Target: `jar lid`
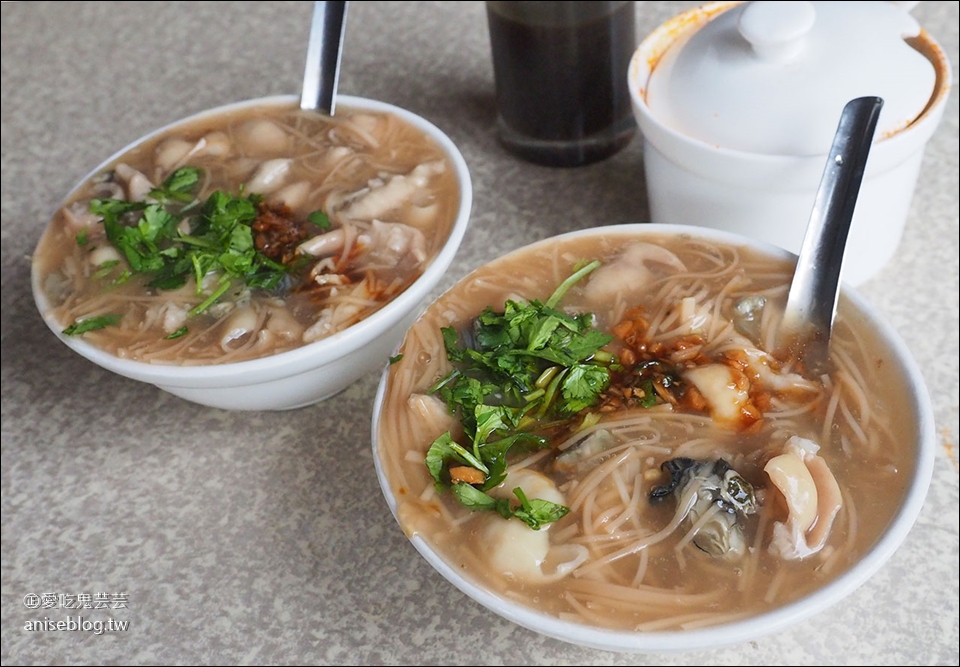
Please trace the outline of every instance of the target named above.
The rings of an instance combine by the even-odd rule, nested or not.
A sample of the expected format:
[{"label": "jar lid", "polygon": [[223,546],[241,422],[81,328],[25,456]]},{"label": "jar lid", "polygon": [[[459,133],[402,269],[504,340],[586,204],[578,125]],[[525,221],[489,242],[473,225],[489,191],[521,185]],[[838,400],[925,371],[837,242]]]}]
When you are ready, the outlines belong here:
[{"label": "jar lid", "polygon": [[936,87],[935,65],[905,40],[920,35],[920,24],[906,11],[892,2],[851,2],[758,1],[739,4],[717,14],[670,45],[651,73],[645,100],[659,121],[686,135],[720,147],[761,154],[803,156],[828,153],[844,104],[858,96],[880,96],[884,102],[875,137],[878,141],[907,127],[927,108]]}]

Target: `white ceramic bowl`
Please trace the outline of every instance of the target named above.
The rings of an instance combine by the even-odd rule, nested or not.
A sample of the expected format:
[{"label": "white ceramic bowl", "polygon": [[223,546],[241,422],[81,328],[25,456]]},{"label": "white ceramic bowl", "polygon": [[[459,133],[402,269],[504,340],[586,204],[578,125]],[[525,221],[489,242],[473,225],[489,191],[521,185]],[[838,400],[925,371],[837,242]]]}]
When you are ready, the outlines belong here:
[{"label": "white ceramic bowl", "polygon": [[[384,102],[343,95],[338,98],[341,106],[395,114],[425,132],[443,148],[455,169],[460,189],[459,209],[449,235],[439,252],[417,280],[385,306],[344,330],[313,343],[268,357],[232,363],[201,366],[158,365],[121,358],[97,348],[77,336],[62,334],[64,324],[56,321],[50,313],[50,305],[39,284],[39,273],[34,269],[32,281],[35,302],[49,327],[63,343],[93,363],[123,376],[152,384],[181,398],[212,407],[237,410],[280,410],[300,407],[318,402],[339,392],[366,374],[383,366],[405,330],[416,316],[423,301],[439,282],[452,262],[466,231],[472,205],[472,182],[467,166],[459,150],[441,130],[425,119],[409,111]],[[159,129],[117,152],[83,178],[81,184],[134,146],[178,124],[252,105],[294,103],[299,99],[290,95],[246,101],[211,109]]]},{"label": "white ceramic bowl", "polygon": [[[836,106],[832,121],[822,121],[819,127],[800,126],[803,116],[777,113],[778,105],[804,108],[785,92],[810,91],[806,99],[846,95],[845,100],[878,93],[855,76],[835,82],[829,79],[845,63],[813,58],[785,64],[756,63],[740,54],[750,48],[723,32],[711,54],[717,68],[736,69],[728,78],[716,83],[721,89],[708,100],[706,82],[692,82],[685,90],[680,79],[673,86],[689,95],[673,104],[679,113],[697,109],[698,127],[680,127],[676,119],[663,116],[649,99],[652,78],[664,74],[658,68],[664,56],[713,22],[742,10],[743,2],[723,0],[687,10],[665,22],[642,40],[631,61],[627,78],[636,119],[644,140],[644,163],[652,222],[663,224],[699,224],[748,236],[799,252],[827,159],[827,153],[843,104]],[[855,287],[875,275],[893,255],[899,245],[927,142],[943,118],[953,78],[950,63],[941,46],[922,29],[920,35],[936,73],[935,86],[922,113],[906,127],[883,131],[884,114],[867,163],[846,248],[843,280]],[[707,127],[707,120],[722,124],[748,144],[753,129],[761,136],[761,125],[769,125],[765,135],[779,134],[779,142],[771,141],[766,150],[741,148],[712,138],[719,132]],[[740,119],[728,110],[713,107],[713,102],[731,99],[754,111],[757,118]],[[756,85],[732,94],[722,89],[723,81],[737,81],[739,77]],[[830,47],[851,47],[852,53],[868,52],[853,40],[826,40]],[[843,6],[870,14],[870,9],[883,9],[884,3],[849,3]],[[898,86],[906,80],[890,71],[874,73]],[[825,65],[805,79],[796,74],[812,64]],[[795,136],[805,139],[805,146],[787,149]],[[772,81],[750,77],[773,71]],[[884,111],[894,112],[893,100],[888,100]],[[778,85],[786,89],[782,95],[771,87]],[[791,3],[771,3],[785,8]],[[702,94],[700,102],[690,101]]]},{"label": "white ceramic bowl", "polygon": [[[737,644],[775,633],[810,617],[843,599],[876,573],[906,538],[924,502],[932,473],[936,442],[932,406],[921,374],[900,336],[874,307],[850,287],[842,290],[841,312],[874,331],[882,347],[884,363],[889,365],[898,394],[906,404],[907,432],[914,443],[912,474],[907,478],[902,499],[886,527],[859,560],[837,578],[803,598],[761,614],[720,625],[680,631],[617,631],[559,618],[495,592],[467,572],[465,563],[448,561],[427,538],[411,528],[409,500],[417,498],[418,491],[390,476],[387,461],[390,457],[382,448],[383,411],[388,389],[388,372],[383,373],[372,417],[372,444],[379,483],[389,508],[417,551],[437,572],[466,595],[498,615],[531,630],[556,639],[598,649],[621,652],[671,652],[708,649]],[[666,233],[753,248],[776,258],[796,259],[793,255],[772,245],[719,230],[693,226],[645,224],[604,227],[568,233],[527,247],[544,246],[566,239],[580,240],[605,233],[624,243]],[[434,310],[447,313],[440,321],[454,321],[450,311],[436,310],[441,297],[424,311],[425,318]],[[489,305],[502,310],[502,303]]]}]

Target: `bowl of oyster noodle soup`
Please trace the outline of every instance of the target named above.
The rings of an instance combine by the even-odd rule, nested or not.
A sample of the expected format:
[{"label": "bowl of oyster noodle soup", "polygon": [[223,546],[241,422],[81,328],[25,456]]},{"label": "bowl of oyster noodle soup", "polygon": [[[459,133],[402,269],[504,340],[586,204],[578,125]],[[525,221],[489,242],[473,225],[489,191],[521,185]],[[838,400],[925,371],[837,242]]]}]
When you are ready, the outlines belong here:
[{"label": "bowl of oyster noodle soup", "polygon": [[80,181],[53,216],[33,254],[32,281],[36,304],[49,328],[69,347],[100,366],[124,376],[150,383],[187,400],[228,410],[289,409],[321,401],[384,364],[424,300],[449,267],[466,231],[472,203],[471,179],[463,156],[445,133],[425,119],[393,104],[341,95],[335,117],[300,109],[294,96],[277,96],[217,107],[159,129],[108,158]]},{"label": "bowl of oyster noodle soup", "polygon": [[784,249],[724,231],[684,225],[628,224],[572,232],[518,249],[473,271],[433,302],[413,324],[381,379],[372,420],[374,459],[383,494],[402,532],[439,573],[468,596],[510,621],[553,638],[604,650],[634,652],[706,649],[748,641],[786,628],[841,600],[873,575],[905,539],[922,506],[932,473],[935,439],[931,404],[921,374],[900,337],[875,308],[850,288],[842,289],[827,371],[812,371],[798,354],[780,352],[775,337],[797,257]]}]

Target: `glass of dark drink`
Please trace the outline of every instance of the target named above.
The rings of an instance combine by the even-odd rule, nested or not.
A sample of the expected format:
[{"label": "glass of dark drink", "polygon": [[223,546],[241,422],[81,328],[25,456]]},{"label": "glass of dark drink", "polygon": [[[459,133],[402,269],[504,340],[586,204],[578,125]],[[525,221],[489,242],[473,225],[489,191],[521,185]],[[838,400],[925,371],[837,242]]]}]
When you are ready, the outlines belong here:
[{"label": "glass of dark drink", "polygon": [[487,1],[486,5],[496,89],[498,139],[508,151],[531,162],[558,167],[580,166],[607,158],[627,145],[636,131],[627,81],[629,63],[636,48],[635,2],[522,1],[510,2]]}]

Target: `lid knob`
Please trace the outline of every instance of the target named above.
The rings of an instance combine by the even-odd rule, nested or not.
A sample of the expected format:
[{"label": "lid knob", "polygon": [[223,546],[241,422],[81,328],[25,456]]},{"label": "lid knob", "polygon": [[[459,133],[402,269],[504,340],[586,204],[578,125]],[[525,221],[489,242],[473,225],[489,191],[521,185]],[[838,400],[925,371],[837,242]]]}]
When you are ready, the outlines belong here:
[{"label": "lid knob", "polygon": [[756,1],[746,6],[740,15],[738,26],[739,32],[750,44],[756,56],[766,62],[787,62],[797,57],[803,49],[806,37],[815,24],[816,14],[813,4],[808,1],[790,1],[786,2]]}]

